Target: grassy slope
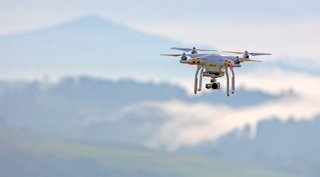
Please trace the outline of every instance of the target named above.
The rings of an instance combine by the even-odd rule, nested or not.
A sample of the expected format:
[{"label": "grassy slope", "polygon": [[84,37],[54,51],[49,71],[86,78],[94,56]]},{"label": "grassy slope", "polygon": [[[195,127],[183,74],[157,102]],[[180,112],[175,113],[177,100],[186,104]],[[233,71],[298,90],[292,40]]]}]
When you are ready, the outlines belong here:
[{"label": "grassy slope", "polygon": [[72,141],[60,140],[60,139],[37,136],[31,133],[13,130],[6,127],[0,126],[0,140],[2,143],[2,152],[7,148],[30,153],[40,157],[53,157],[59,161],[57,162],[73,161],[77,161],[77,159],[89,159],[93,161],[103,168],[110,169],[121,172],[122,176],[128,176],[128,174],[150,174],[150,176],[178,176],[192,177],[199,176],[204,177],[208,176],[231,177],[237,177],[241,176],[248,177],[287,177],[292,175],[290,175],[278,172],[255,165],[251,164],[243,164],[212,159],[196,156],[171,154],[169,153],[157,152],[136,148],[117,146],[109,146],[97,145]]}]

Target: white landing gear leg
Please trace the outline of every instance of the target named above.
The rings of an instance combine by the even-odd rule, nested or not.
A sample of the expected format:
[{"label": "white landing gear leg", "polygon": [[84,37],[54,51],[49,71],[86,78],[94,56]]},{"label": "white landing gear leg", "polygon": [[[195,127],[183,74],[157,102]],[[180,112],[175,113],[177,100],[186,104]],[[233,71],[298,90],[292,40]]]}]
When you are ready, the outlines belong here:
[{"label": "white landing gear leg", "polygon": [[234,94],[235,90],[235,76],[233,68],[230,68],[230,69],[232,73],[232,84],[231,93]]},{"label": "white landing gear leg", "polygon": [[228,68],[230,67],[226,67],[225,71],[227,82],[227,96],[229,96],[229,77]]},{"label": "white landing gear leg", "polygon": [[199,86],[198,91],[201,91],[202,87],[202,83],[203,73],[204,67],[201,67],[200,72]]},{"label": "white landing gear leg", "polygon": [[194,90],[194,94],[197,94],[198,88],[198,74],[201,68],[202,67],[198,66],[195,74]]}]

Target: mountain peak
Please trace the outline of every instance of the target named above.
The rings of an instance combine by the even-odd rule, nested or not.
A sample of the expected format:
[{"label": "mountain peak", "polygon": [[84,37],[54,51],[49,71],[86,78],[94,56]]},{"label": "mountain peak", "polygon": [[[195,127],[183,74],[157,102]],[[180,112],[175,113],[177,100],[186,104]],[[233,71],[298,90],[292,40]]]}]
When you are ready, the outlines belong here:
[{"label": "mountain peak", "polygon": [[109,22],[108,21],[99,16],[95,15],[89,15],[91,16],[80,17],[82,18],[77,18],[72,21],[74,23],[81,23],[96,24],[102,24],[100,23],[104,24]]},{"label": "mountain peak", "polygon": [[57,26],[58,28],[67,29],[79,29],[83,30],[94,29],[115,28],[119,26],[99,16],[95,15],[90,15],[92,16],[87,16],[79,18],[74,19],[70,21],[68,21]]}]

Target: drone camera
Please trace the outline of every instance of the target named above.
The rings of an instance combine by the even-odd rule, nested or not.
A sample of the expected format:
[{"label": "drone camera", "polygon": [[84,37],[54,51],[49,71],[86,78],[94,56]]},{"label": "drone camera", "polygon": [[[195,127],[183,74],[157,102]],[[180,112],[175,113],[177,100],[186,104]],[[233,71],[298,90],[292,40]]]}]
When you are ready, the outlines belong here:
[{"label": "drone camera", "polygon": [[212,89],[220,89],[220,83],[219,82],[215,82],[210,85],[212,85]]},{"label": "drone camera", "polygon": [[206,88],[209,89],[217,90],[220,89],[220,83],[218,82],[214,82],[212,83],[206,84]]}]

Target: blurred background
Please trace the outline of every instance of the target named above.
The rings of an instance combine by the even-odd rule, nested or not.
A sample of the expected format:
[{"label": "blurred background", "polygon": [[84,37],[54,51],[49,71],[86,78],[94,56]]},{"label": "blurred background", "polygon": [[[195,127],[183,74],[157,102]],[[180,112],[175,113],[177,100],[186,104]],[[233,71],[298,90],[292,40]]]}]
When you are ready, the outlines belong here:
[{"label": "blurred background", "polygon": [[[123,0],[48,0],[44,1],[0,0],[0,176],[13,177],[73,177],[101,176],[120,177],[191,177],[195,176],[248,177],[320,177],[320,62],[319,58],[320,34],[320,0],[296,0],[225,1],[215,0],[184,1],[176,0],[135,1]],[[206,91],[196,96],[192,94],[193,79],[196,68],[179,64],[179,59],[162,57],[159,53],[169,53],[171,47],[194,47],[237,51],[270,52],[273,56],[259,57],[262,63],[244,63],[242,67],[236,69],[236,92],[234,96],[226,97],[225,91]],[[226,81],[221,77],[222,86]]]}]

